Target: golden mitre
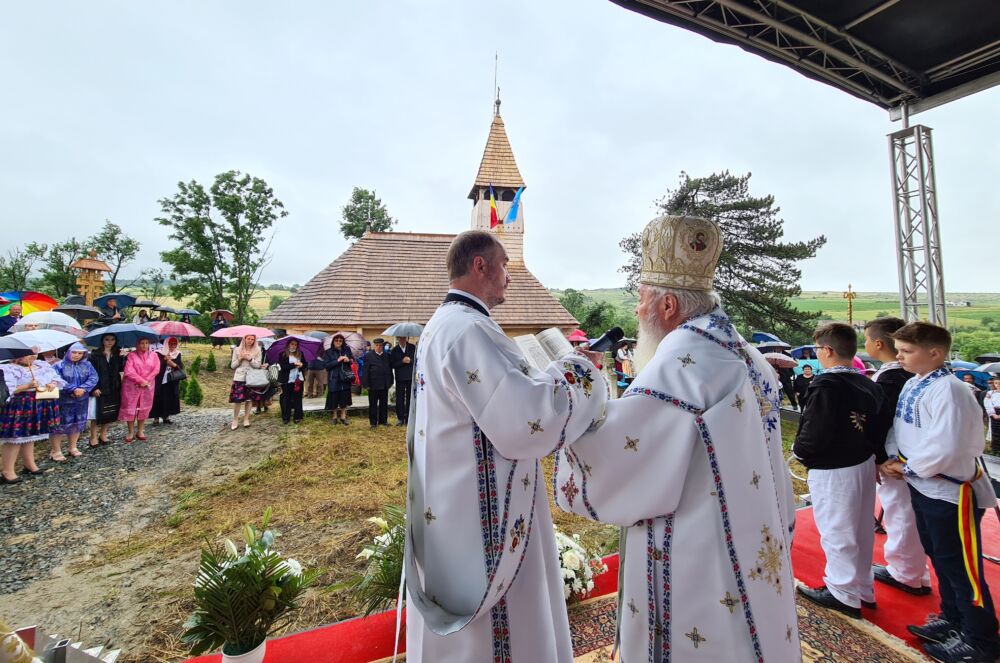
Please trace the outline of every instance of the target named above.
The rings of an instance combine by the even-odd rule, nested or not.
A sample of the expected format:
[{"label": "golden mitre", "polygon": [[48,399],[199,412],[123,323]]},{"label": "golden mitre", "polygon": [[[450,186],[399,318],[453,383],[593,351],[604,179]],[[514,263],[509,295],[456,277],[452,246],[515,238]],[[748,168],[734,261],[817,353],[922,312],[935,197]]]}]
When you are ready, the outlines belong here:
[{"label": "golden mitre", "polygon": [[704,291],[712,290],[715,271],[722,248],[721,234],[717,224],[700,217],[664,215],[650,222],[645,228],[642,235],[642,262],[639,282],[645,284],[662,287]]}]

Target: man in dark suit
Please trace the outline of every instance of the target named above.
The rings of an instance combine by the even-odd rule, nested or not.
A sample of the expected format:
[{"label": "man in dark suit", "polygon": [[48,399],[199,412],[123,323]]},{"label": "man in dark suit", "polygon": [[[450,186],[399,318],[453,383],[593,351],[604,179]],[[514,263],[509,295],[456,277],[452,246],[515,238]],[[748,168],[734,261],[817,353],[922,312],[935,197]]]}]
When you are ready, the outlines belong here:
[{"label": "man in dark suit", "polygon": [[5,336],[11,333],[10,328],[20,319],[22,310],[21,304],[18,302],[14,302],[9,307],[8,315],[0,317],[0,336]]},{"label": "man in dark suit", "polygon": [[412,383],[413,365],[415,354],[415,346],[408,344],[408,337],[396,337],[397,345],[391,350],[391,365],[395,372],[396,396],[396,406],[397,426],[407,425],[410,406],[410,395]]},{"label": "man in dark suit", "polygon": [[393,383],[393,374],[390,358],[384,350],[384,339],[378,338],[374,341],[372,349],[364,354],[364,370],[361,378],[362,386],[368,390],[369,410],[369,419],[372,431],[376,429],[377,425],[387,425],[388,407],[388,389]]}]

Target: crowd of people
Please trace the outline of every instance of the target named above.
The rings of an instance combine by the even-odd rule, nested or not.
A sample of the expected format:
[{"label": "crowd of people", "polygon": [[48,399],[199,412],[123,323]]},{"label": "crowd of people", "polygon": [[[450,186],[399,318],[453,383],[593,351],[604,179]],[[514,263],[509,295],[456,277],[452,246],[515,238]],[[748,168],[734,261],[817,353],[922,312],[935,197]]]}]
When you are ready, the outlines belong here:
[{"label": "crowd of people", "polygon": [[[71,345],[60,356],[55,350],[33,347],[34,353],[0,365],[3,379],[0,385],[0,442],[2,446],[2,484],[18,484],[23,477],[43,474],[35,462],[34,445],[47,439],[51,446],[48,457],[52,462],[63,463],[83,455],[79,439],[85,437],[91,450],[110,444],[109,427],[116,421],[125,422],[127,431],[123,442],[147,441],[146,426],[148,419],[170,425],[170,417],[180,412],[179,382],[183,377],[183,363],[177,338],[167,337],[158,349],[152,350],[149,339],[139,339],[134,349],[121,348],[114,333],[101,336],[100,347],[93,350],[78,342]],[[19,455],[23,466],[20,477],[15,469]]]}]

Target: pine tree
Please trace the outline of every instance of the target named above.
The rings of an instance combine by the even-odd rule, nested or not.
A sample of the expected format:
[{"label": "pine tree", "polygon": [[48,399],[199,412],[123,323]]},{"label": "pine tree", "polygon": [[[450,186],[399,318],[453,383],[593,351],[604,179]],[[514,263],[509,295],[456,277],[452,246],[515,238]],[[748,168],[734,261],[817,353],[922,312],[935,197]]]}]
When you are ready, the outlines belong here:
[{"label": "pine tree", "polygon": [[213,348],[213,351],[209,355],[204,367],[207,372],[213,372],[217,371],[217,365]]},{"label": "pine tree", "polygon": [[202,388],[196,377],[191,377],[187,380],[188,384],[185,393],[184,402],[189,405],[198,406],[202,403],[204,396]]},{"label": "pine tree", "polygon": [[178,387],[179,400],[183,402],[186,400],[186,396],[187,386],[192,378],[188,378],[179,382]]},{"label": "pine tree", "polygon": [[[791,343],[808,338],[821,314],[798,311],[788,301],[801,293],[799,261],[814,257],[827,240],[821,235],[805,242],[782,242],[784,220],[779,217],[780,208],[775,206],[773,196],[750,197],[748,185],[751,175],[736,176],[725,171],[696,179],[682,172],[677,190],[671,190],[656,203],[663,213],[703,217],[718,223],[723,236],[723,248],[716,272],[714,286],[722,299],[725,310],[744,331],[762,330],[774,333]],[[641,233],[624,237],[620,244],[630,261],[619,270],[627,275],[627,288],[632,291],[637,287],[641,263]]]},{"label": "pine tree", "polygon": [[189,374],[196,376],[198,375],[202,367],[202,356],[198,356],[192,363],[189,370]]}]

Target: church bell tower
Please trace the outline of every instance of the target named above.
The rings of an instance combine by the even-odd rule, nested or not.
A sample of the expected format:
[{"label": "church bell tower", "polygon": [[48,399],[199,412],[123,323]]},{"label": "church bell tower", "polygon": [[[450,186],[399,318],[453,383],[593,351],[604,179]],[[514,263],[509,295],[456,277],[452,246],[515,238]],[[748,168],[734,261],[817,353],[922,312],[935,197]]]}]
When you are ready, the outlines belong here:
[{"label": "church bell tower", "polygon": [[[500,113],[500,100],[498,95],[494,103],[494,113],[486,145],[480,166],[469,196],[473,203],[471,229],[495,233],[505,246],[510,263],[523,264],[524,209],[523,192],[513,222],[504,223],[513,204],[518,189],[525,186],[514,157]],[[490,193],[492,187],[500,224],[491,229]]]}]

